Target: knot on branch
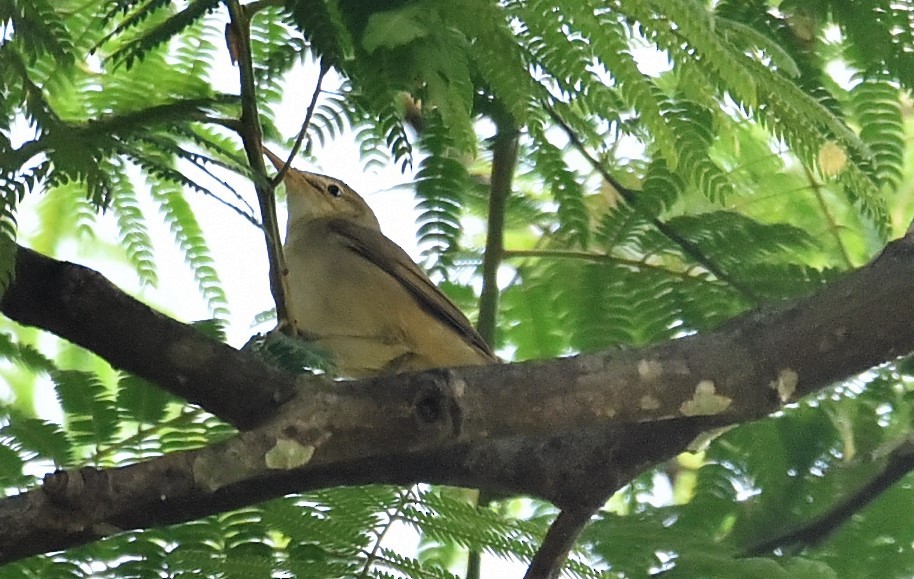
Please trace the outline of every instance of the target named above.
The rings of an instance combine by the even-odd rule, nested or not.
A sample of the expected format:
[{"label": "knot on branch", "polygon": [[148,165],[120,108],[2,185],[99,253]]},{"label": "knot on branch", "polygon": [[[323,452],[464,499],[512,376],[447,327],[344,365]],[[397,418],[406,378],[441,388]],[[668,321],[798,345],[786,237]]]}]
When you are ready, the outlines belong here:
[{"label": "knot on branch", "polygon": [[103,472],[91,467],[84,467],[76,471],[58,471],[44,476],[42,488],[44,492],[53,503],[68,508],[74,508],[84,506],[92,502],[85,499],[107,478]]},{"label": "knot on branch", "polygon": [[431,434],[440,439],[457,437],[461,434],[463,419],[463,411],[458,399],[461,395],[465,384],[455,373],[449,370],[442,370],[424,373],[419,379],[420,381],[416,396],[412,404],[412,411],[420,432]]}]

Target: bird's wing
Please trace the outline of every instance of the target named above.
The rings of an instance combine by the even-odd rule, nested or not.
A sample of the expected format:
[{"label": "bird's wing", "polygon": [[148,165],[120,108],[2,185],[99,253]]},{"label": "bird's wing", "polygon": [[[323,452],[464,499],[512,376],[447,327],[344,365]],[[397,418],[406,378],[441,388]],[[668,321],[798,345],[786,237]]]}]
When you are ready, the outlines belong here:
[{"label": "bird's wing", "polygon": [[376,265],[392,277],[414,296],[423,309],[452,328],[485,356],[490,358],[494,363],[497,359],[489,346],[458,307],[443,293],[413,261],[404,250],[378,231],[364,227],[348,220],[334,219],[329,221],[328,228],[331,234],[337,236],[343,244],[359,255]]}]

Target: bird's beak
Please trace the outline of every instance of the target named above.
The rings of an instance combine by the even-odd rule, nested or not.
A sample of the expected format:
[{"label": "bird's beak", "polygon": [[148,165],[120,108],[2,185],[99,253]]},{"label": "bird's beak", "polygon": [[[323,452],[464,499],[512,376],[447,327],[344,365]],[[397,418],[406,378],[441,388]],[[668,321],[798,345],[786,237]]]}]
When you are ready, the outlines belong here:
[{"label": "bird's beak", "polygon": [[276,169],[278,171],[282,170],[285,165],[285,160],[281,158],[264,146],[262,146],[262,151],[268,158]]},{"label": "bird's beak", "polygon": [[[319,181],[320,176],[318,175],[303,171],[290,167],[284,178],[284,181],[288,187],[290,182],[299,182],[303,180],[307,187],[314,190],[319,190],[321,186]],[[278,172],[286,165],[286,159],[280,157],[271,151],[266,146],[262,146],[262,151],[269,159]],[[297,191],[302,188],[298,187],[293,189]]]}]

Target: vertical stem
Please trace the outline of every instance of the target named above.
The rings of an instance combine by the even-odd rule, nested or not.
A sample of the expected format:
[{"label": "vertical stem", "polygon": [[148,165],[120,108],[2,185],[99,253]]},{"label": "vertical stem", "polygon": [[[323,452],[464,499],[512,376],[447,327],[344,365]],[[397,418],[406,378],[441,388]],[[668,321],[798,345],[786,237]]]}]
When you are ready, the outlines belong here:
[{"label": "vertical stem", "polygon": [[[504,231],[506,204],[510,194],[517,159],[518,139],[518,129],[508,114],[492,114],[496,126],[496,133],[492,145],[493,160],[491,169],[487,237],[483,260],[482,287],[479,305],[479,317],[477,328],[484,340],[494,349],[496,336],[499,290],[497,280],[498,269],[504,257]],[[472,550],[468,555],[466,579],[480,579],[481,565],[480,553]],[[477,505],[486,506],[494,497],[484,491],[480,491],[477,496]]]},{"label": "vertical stem", "polygon": [[491,172],[487,235],[482,268],[482,287],[479,305],[478,331],[490,346],[495,346],[499,290],[497,282],[498,269],[503,259],[504,249],[504,230],[506,203],[511,190],[513,177],[517,158],[518,130],[508,115],[498,115],[494,117],[497,130],[492,145],[493,160]]},{"label": "vertical stem", "polygon": [[847,249],[841,238],[840,231],[840,227],[834,218],[824,198],[822,187],[808,167],[803,164],[803,169],[808,182],[828,225],[829,234],[833,237],[838,248],[845,267],[850,271],[854,266]]},{"label": "vertical stem", "polygon": [[266,177],[266,168],[263,160],[262,147],[262,133],[257,106],[250,42],[249,16],[237,0],[227,0],[226,4],[230,17],[230,25],[238,39],[234,45],[238,62],[241,98],[241,135],[247,157],[255,176],[255,184],[261,215],[270,269],[270,287],[276,307],[277,319],[281,327],[288,327],[289,318],[287,306],[286,269],[276,215],[274,188]]}]

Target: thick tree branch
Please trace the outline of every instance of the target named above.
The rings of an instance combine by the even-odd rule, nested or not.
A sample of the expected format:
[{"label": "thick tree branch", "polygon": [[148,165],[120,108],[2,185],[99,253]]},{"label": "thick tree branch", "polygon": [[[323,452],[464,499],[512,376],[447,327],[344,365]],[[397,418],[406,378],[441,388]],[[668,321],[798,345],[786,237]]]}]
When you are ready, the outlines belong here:
[{"label": "thick tree branch", "polygon": [[96,271],[71,263],[58,261],[22,247],[17,247],[15,280],[0,301],[0,310],[8,317],[22,324],[42,328],[96,353],[117,368],[130,371],[203,408],[240,428],[249,428],[274,415],[279,406],[293,397],[296,389],[295,379],[266,366],[228,346],[209,339],[190,326],[180,323],[157,312],[121,291]]},{"label": "thick tree branch", "polygon": [[599,503],[589,507],[583,506],[579,508],[562,510],[551,525],[525,574],[524,579],[557,579],[560,575],[562,564],[568,556],[582,530],[599,508]]},{"label": "thick tree branch", "polygon": [[309,464],[289,470],[281,462],[283,449],[296,444],[290,437],[307,434],[298,430],[311,419],[298,420],[290,403],[290,412],[273,424],[250,431],[220,444],[192,451],[175,453],[134,465],[101,471],[91,468],[50,474],[41,488],[0,500],[0,565],[27,556],[77,546],[121,531],[183,522],[253,504],[292,493],[336,486],[383,483],[409,485],[420,481],[466,487],[485,487],[549,497],[580,497],[590,502],[622,486],[649,465],[677,454],[705,425],[700,421],[667,421],[661,424],[620,426],[589,430],[548,438],[510,437],[441,447],[439,438],[413,440],[414,446],[434,446],[426,451],[403,452],[397,449],[394,430],[364,434],[379,442],[378,456],[325,462],[315,454]]},{"label": "thick tree branch", "polygon": [[[546,361],[435,371],[339,383],[311,380],[305,394],[286,404],[275,419],[217,445],[108,471],[85,470],[52,475],[44,487],[0,501],[0,558],[7,560],[85,542],[116,529],[138,528],[190,519],[287,493],[327,486],[376,482],[409,483],[418,480],[540,496],[569,511],[592,504],[651,464],[675,454],[702,428],[753,419],[778,408],[782,399],[802,395],[914,349],[914,238],[914,234],[891,244],[872,264],[829,285],[815,296],[738,317],[717,330],[631,351],[618,351]],[[115,364],[155,381],[225,417],[248,423],[294,388],[289,377],[267,369],[120,294],[96,274],[19,249],[16,278],[0,305],[8,317],[48,329],[99,353]]]}]

